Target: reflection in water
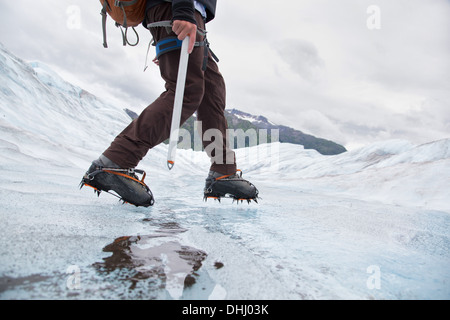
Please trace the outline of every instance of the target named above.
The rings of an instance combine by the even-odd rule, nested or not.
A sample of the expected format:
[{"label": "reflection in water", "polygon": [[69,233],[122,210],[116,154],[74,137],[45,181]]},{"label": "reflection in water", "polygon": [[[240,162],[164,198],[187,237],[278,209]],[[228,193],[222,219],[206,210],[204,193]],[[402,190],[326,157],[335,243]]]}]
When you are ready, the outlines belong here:
[{"label": "reflection in water", "polygon": [[103,252],[112,252],[111,256],[104,258],[102,262],[95,263],[94,267],[102,274],[130,283],[129,290],[140,290],[145,291],[147,298],[152,291],[151,298],[170,298],[178,299],[182,297],[184,289],[193,285],[196,281],[197,271],[208,254],[200,250],[180,244],[177,234],[187,231],[168,224],[164,229],[159,230],[152,235],[125,236],[116,239],[104,248]]}]

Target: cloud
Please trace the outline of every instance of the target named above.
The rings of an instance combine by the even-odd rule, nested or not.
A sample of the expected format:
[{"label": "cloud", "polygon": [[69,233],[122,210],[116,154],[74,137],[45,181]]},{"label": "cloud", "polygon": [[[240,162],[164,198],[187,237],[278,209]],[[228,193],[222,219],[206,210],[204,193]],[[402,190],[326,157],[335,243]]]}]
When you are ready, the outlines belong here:
[{"label": "cloud", "polygon": [[2,3],[0,24],[10,32],[3,33],[1,41],[12,51],[19,56],[27,60],[40,60],[54,68],[69,80],[98,96],[107,100],[127,107],[142,108],[159,94],[163,87],[159,79],[159,71],[155,68],[151,68],[145,73],[143,72],[146,55],[147,45],[151,38],[149,32],[142,27],[138,27],[141,43],[138,47],[123,47],[120,29],[115,27],[112,19],[108,19],[107,30],[109,49],[103,48],[100,10],[102,5],[97,1],[87,1],[82,4],[65,0],[30,1],[20,0]]},{"label": "cloud", "polygon": [[284,40],[275,42],[276,50],[284,61],[288,64],[292,71],[298,74],[305,79],[311,81],[317,80],[320,71],[324,66],[324,61],[320,57],[316,46],[311,42],[300,39],[284,39]]}]

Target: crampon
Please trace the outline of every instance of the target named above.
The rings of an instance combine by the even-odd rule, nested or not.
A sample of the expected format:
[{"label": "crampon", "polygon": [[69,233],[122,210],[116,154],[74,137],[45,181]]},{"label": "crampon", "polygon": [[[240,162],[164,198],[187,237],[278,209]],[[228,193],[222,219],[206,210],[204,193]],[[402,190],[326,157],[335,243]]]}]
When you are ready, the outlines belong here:
[{"label": "crampon", "polygon": [[[128,169],[106,168],[96,166],[94,162],[81,180],[80,189],[84,186],[92,187],[98,196],[103,192],[108,193],[118,198],[122,203],[126,203],[138,206],[148,207],[154,205],[154,199],[149,187],[144,182],[146,175],[145,171],[137,169]],[[137,174],[142,175],[140,179]]]},{"label": "crampon", "polygon": [[219,201],[224,198],[229,198],[233,200],[233,202],[241,203],[245,201],[248,203],[254,202],[258,203],[258,189],[250,182],[242,178],[242,171],[238,170],[239,173],[228,175],[222,175],[216,172],[210,172],[206,181],[204,192],[204,201],[211,199]]},{"label": "crampon", "polygon": [[232,199],[233,204],[236,200],[236,203],[242,203],[245,201],[250,204],[253,200],[256,203],[258,203],[258,199],[260,199],[259,197],[251,198],[238,198],[234,196],[229,194],[226,194],[222,196],[210,196],[204,195],[204,200],[206,203],[208,199],[211,199],[216,201],[221,202],[221,199],[225,198],[228,199]]}]

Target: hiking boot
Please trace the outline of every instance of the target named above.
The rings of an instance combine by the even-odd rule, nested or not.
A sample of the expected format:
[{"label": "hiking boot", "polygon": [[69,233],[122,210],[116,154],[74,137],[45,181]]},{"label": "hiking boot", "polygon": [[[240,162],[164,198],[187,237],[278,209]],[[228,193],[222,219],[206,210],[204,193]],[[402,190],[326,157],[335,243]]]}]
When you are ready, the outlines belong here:
[{"label": "hiking boot", "polygon": [[239,169],[235,174],[228,175],[224,175],[218,172],[210,171],[205,183],[204,196],[205,201],[209,198],[220,200],[223,197],[228,197],[238,201],[241,200],[241,201],[245,200],[249,203],[253,200],[257,203],[258,193],[257,188],[250,182],[242,178],[242,173]]},{"label": "hiking boot", "polygon": [[[86,185],[94,188],[98,196],[103,191],[110,193],[121,199],[124,202],[132,204],[136,206],[142,206],[146,207],[151,206],[154,204],[153,196],[148,186],[144,183],[145,173],[143,170],[133,169],[124,169],[119,166],[103,155],[101,155],[99,159],[94,160],[88,170],[83,177],[80,188]],[[137,174],[142,174],[142,179],[138,178]],[[113,193],[109,191],[115,191]]]}]

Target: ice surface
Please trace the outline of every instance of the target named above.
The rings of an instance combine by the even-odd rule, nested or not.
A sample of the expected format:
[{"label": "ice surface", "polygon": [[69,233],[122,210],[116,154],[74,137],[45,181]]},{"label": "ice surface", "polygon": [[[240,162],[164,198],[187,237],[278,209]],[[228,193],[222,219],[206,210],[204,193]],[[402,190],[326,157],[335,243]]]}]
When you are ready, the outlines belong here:
[{"label": "ice surface", "polygon": [[395,299],[450,299],[450,139],[445,139],[418,146],[406,141],[384,141],[335,156],[323,156],[312,150],[304,150],[301,146],[277,143],[237,150],[237,158],[244,175],[258,187],[262,198],[259,204],[239,204],[228,202],[202,201],[202,191],[209,164],[207,156],[201,152],[178,150],[177,164],[170,173],[165,166],[167,147],[162,145],[152,149],[139,166],[147,171],[147,180],[157,200],[152,208],[138,208],[118,203],[114,197],[102,194],[98,199],[89,188],[77,189],[81,178],[91,161],[98,156],[129,121],[122,109],[103,103],[92,95],[67,83],[44,65],[22,61],[0,46],[0,216],[2,230],[0,237],[0,298],[5,299]]}]

